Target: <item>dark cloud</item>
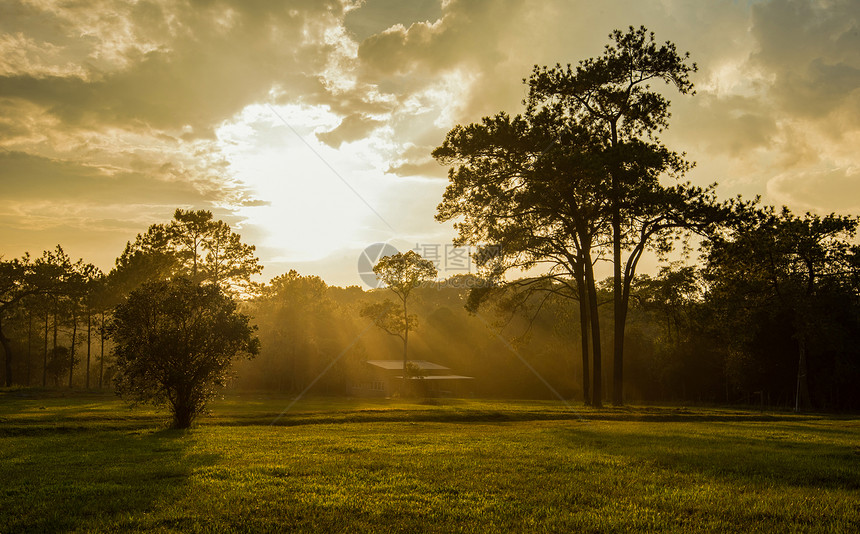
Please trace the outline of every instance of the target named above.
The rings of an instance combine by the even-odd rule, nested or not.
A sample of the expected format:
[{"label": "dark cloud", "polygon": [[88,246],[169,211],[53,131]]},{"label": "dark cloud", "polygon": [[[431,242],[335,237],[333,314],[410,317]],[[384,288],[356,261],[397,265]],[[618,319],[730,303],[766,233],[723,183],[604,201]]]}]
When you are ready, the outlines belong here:
[{"label": "dark cloud", "polygon": [[[142,126],[177,130],[189,124],[201,137],[210,134],[211,129],[252,102],[264,100],[275,85],[285,91],[305,94],[326,90],[316,81],[333,51],[333,44],[326,41],[324,32],[342,17],[344,7],[336,0],[325,1],[261,2],[222,1],[163,3],[142,2],[119,8],[113,17],[91,18],[71,7],[47,11],[40,16],[63,20],[59,27],[68,35],[95,32],[98,39],[85,56],[75,58],[86,72],[84,76],[62,76],[33,72],[8,73],[0,78],[0,97],[23,99],[39,104],[70,126],[97,128],[108,125],[122,127]],[[116,30],[117,19],[124,23]]]},{"label": "dark cloud", "polygon": [[221,178],[190,171],[174,162],[162,163],[139,159],[129,168],[89,165],[74,161],[59,160],[20,152],[0,151],[0,181],[3,185],[3,204],[0,208],[0,231],[4,236],[3,249],[15,255],[28,251],[36,253],[59,243],[78,251],[80,255],[106,269],[121,252],[123,244],[153,223],[169,220],[176,207],[218,210],[218,206],[225,202],[240,205],[262,205],[263,201],[255,200],[239,187],[227,188]]},{"label": "dark cloud", "polygon": [[447,177],[447,168],[441,165],[431,157],[421,159],[417,159],[413,161],[406,161],[402,163],[391,165],[386,172],[401,176],[423,176],[441,178]]},{"label": "dark cloud", "polygon": [[258,199],[251,199],[247,200],[243,200],[237,204],[243,207],[258,207],[269,206],[271,205],[271,201],[262,200]]},{"label": "dark cloud", "polygon": [[440,0],[411,0],[407,2],[400,0],[366,0],[360,7],[347,13],[344,24],[348,31],[360,42],[369,37],[378,34],[395,25],[409,25],[416,21],[434,21],[440,18],[442,14]]},{"label": "dark cloud", "polygon": [[355,113],[345,117],[337,127],[327,132],[316,133],[316,135],[319,140],[334,148],[339,148],[344,142],[350,142],[362,139],[375,129],[385,124],[383,121],[377,120],[359,113]]},{"label": "dark cloud", "polygon": [[408,25],[398,24],[365,39],[359,47],[358,55],[369,76],[418,73],[425,76],[455,68],[465,63],[484,63],[483,68],[505,59],[505,42],[497,37],[507,29],[517,24],[517,14],[524,9],[526,3],[522,0],[452,0],[444,4],[441,18],[433,21],[414,22]]},{"label": "dark cloud", "polygon": [[[673,132],[686,132],[688,144],[695,143],[697,154],[703,153],[740,158],[751,152],[772,147],[778,132],[777,124],[769,108],[762,106],[757,98],[732,95],[721,97],[706,93],[692,98],[675,102],[676,112],[672,127]],[[689,139],[690,132],[694,132],[693,138]]]},{"label": "dark cloud", "polygon": [[106,166],[85,165],[78,162],[57,160],[19,152],[0,152],[0,180],[3,184],[4,200],[8,203],[33,203],[41,201],[84,202],[94,206],[113,204],[120,200],[132,204],[159,205],[200,204],[209,200],[211,186],[203,180],[189,180],[182,176],[183,171],[170,164],[162,165],[160,169],[152,165],[147,165],[149,172],[116,169]]},{"label": "dark cloud", "polygon": [[788,0],[762,3],[752,8],[752,31],[759,47],[752,57],[754,64],[763,70],[770,81],[768,95],[783,113],[816,119],[824,118],[835,113],[849,113],[853,116],[860,116],[859,100],[851,97],[860,94],[860,3],[852,0],[836,0],[820,3],[803,0]]},{"label": "dark cloud", "polygon": [[440,164],[432,158],[431,154],[436,145],[414,145],[403,151],[400,159],[392,163],[389,167],[386,172],[400,176],[423,176],[428,177],[443,178],[447,176],[447,167]]}]

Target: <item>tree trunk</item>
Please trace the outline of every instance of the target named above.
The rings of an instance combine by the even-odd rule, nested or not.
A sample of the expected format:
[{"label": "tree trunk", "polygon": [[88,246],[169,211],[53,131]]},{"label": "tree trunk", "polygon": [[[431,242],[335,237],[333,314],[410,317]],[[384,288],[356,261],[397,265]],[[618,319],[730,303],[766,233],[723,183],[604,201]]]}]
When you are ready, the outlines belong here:
[{"label": "tree trunk", "polygon": [[28,388],[30,386],[31,378],[32,356],[32,332],[33,322],[32,311],[28,311],[28,340],[27,351],[26,374],[26,379],[25,384]]},{"label": "tree trunk", "polygon": [[613,249],[613,314],[614,318],[613,355],[613,404],[619,406],[623,404],[623,355],[624,333],[624,313],[622,297],[622,268],[620,214],[617,206],[614,206],[612,217]]},{"label": "tree trunk", "polygon": [[[57,357],[58,341],[58,304],[55,300],[55,307],[53,317],[53,347],[52,345],[54,359]],[[59,386],[59,372],[55,366],[54,372],[55,386]]]},{"label": "tree trunk", "polygon": [[616,302],[618,306],[615,310],[614,339],[613,385],[613,404],[617,406],[622,406],[624,402],[623,391],[623,361],[626,319],[628,311],[629,299],[629,279],[623,285],[620,303]]},{"label": "tree trunk", "polygon": [[43,363],[43,367],[42,388],[46,387],[47,376],[48,356],[48,346],[49,324],[49,313],[46,306],[45,314],[44,331],[44,342]]},{"label": "tree trunk", "polygon": [[584,273],[577,273],[577,286],[579,297],[580,330],[581,338],[582,366],[582,376],[583,398],[585,405],[591,404],[590,385],[591,376],[589,370],[589,341],[588,341],[590,322],[589,317],[589,301],[585,282],[581,275]]},{"label": "tree trunk", "polygon": [[92,315],[89,309],[87,311],[87,349],[86,372],[86,380],[85,382],[87,391],[90,387],[90,374],[91,352],[91,321]]},{"label": "tree trunk", "polygon": [[71,388],[73,387],[73,372],[75,364],[75,353],[77,330],[77,318],[75,306],[73,304],[72,319],[73,327],[70,350],[69,375],[68,387]]},{"label": "tree trunk", "polygon": [[405,326],[403,340],[403,373],[401,383],[402,383],[401,390],[401,397],[403,397],[406,392],[405,384],[407,384],[408,370],[408,344],[409,322],[406,298],[403,299],[404,324]]},{"label": "tree trunk", "polygon": [[798,363],[797,384],[795,412],[797,412],[808,409],[811,404],[807,376],[807,358],[805,337],[801,334],[798,341],[798,351],[799,359]]},{"label": "tree trunk", "polygon": [[[622,294],[622,254],[621,209],[620,205],[621,199],[621,194],[618,174],[619,170],[613,161],[613,168],[611,172],[612,202],[611,206],[612,212],[613,270],[613,306],[614,328],[613,361],[613,404],[619,406],[623,404],[623,354],[624,328]],[[617,119],[611,123],[611,145],[613,149],[617,147],[618,143]]]},{"label": "tree trunk", "polygon": [[299,383],[298,372],[297,352],[296,347],[296,342],[293,340],[290,346],[291,356],[290,360],[291,364],[290,381],[290,393],[297,393],[301,391]]},{"label": "tree trunk", "polygon": [[597,408],[602,407],[602,362],[599,320],[596,289],[594,279],[593,268],[589,256],[584,263],[586,278],[586,283],[588,294],[588,303],[590,310],[590,318],[592,338],[593,372],[592,405]]},{"label": "tree trunk", "polygon": [[100,351],[99,374],[99,389],[103,389],[103,380],[104,348],[105,334],[104,330],[105,326],[105,315],[104,311],[101,312],[100,333]]},{"label": "tree trunk", "polygon": [[178,400],[173,407],[174,417],[173,427],[177,429],[186,429],[190,427],[193,421],[195,414],[190,402],[183,400]]},{"label": "tree trunk", "polygon": [[[2,323],[0,323],[0,343],[4,349],[5,361],[5,383],[6,387],[12,386],[12,350],[9,341],[3,333],[2,330]],[[0,316],[0,321],[3,319]]]}]

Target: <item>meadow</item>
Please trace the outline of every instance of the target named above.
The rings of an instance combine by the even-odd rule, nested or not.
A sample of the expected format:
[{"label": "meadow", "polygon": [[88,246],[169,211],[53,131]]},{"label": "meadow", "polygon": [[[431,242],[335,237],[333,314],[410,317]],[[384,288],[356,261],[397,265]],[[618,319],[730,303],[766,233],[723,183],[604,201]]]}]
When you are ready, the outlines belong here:
[{"label": "meadow", "polygon": [[0,532],[113,532],[118,531],[235,532],[575,532],[671,531],[684,532],[860,532],[860,417],[765,413],[733,409],[638,406],[598,410],[556,402],[522,401],[443,400],[435,402],[313,398],[301,401],[282,414],[292,401],[289,397],[258,394],[231,395],[212,404],[210,413],[188,431],[168,430],[166,413],[143,407],[132,408],[108,394],[61,394],[32,390],[0,390]]}]

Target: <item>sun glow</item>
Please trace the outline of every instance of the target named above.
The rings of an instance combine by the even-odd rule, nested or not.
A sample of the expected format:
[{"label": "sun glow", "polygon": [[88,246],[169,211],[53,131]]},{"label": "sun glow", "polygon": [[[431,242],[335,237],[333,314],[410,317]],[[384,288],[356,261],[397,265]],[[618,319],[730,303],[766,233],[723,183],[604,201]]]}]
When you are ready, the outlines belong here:
[{"label": "sun glow", "polygon": [[361,148],[352,145],[368,145],[365,140],[336,150],[319,141],[315,134],[337,127],[339,119],[325,108],[296,105],[282,106],[253,105],[246,108],[234,121],[222,125],[217,134],[221,149],[230,163],[230,169],[265,205],[241,207],[237,214],[246,219],[246,223],[263,229],[265,236],[261,246],[272,250],[275,261],[312,261],[321,259],[338,250],[359,247],[372,240],[384,239],[389,230],[378,207],[383,180],[377,166],[380,162],[374,151],[361,152]]}]

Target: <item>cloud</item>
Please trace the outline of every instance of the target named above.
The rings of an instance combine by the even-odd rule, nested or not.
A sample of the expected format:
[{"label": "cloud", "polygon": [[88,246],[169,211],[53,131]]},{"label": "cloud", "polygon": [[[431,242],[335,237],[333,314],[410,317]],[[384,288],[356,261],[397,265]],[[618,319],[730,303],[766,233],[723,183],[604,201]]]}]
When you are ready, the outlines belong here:
[{"label": "cloud", "polygon": [[[325,90],[316,82],[334,45],[326,40],[325,32],[342,16],[343,6],[336,1],[260,2],[198,2],[121,4],[110,10],[112,16],[95,16],[72,5],[47,6],[38,16],[58,21],[67,41],[74,34],[87,36],[90,44],[83,58],[77,50],[78,70],[71,75],[48,74],[53,70],[43,65],[29,71],[22,59],[17,69],[0,76],[0,97],[24,99],[42,106],[68,126],[93,129],[110,125],[124,128],[139,127],[178,130],[188,125],[196,135],[206,137],[217,124],[235,114],[250,102],[264,100],[273,86],[304,94]],[[40,44],[30,37],[31,48],[61,46],[45,42]],[[21,43],[8,39],[1,44],[15,48]]]},{"label": "cloud", "polygon": [[[761,105],[758,99],[739,95],[718,96],[713,94],[704,93],[691,100],[676,102],[676,108],[681,108],[675,114],[672,130],[684,132],[688,138],[687,143],[696,146],[695,153],[705,153],[715,156],[743,159],[763,149],[769,149],[774,145],[777,134],[776,120],[768,108]],[[689,140],[690,132],[694,132],[694,141]]]},{"label": "cloud", "polygon": [[[368,195],[388,200],[408,212],[385,214],[388,219],[403,216],[410,234],[443,235],[432,218],[446,171],[429,156],[451,128],[501,111],[520,113],[531,66],[573,63],[600,54],[611,30],[644,23],[661,40],[672,40],[699,64],[696,97],[681,96],[666,88],[674,116],[663,141],[699,164],[689,177],[697,183],[721,182],[726,196],[764,194],[765,200],[819,210],[852,209],[860,157],[860,4],[852,0],[766,0],[761,2],[662,0],[608,0],[601,2],[498,0],[180,0],[94,1],[11,0],[0,3],[0,174],[5,190],[0,222],[5,244],[43,241],[34,227],[90,247],[79,235],[98,233],[101,242],[124,242],[149,224],[168,218],[176,206],[211,209],[240,227],[245,213],[273,209],[296,188],[281,180],[263,187],[246,177],[276,174],[253,155],[280,154],[277,166],[307,150],[300,142],[288,152],[284,146],[296,135],[270,116],[271,107],[302,112],[285,118],[346,176],[361,175]],[[306,180],[316,180],[315,167],[306,162]],[[248,236],[266,234],[248,224]]]},{"label": "cloud", "polygon": [[[721,15],[718,9],[700,7],[700,17],[711,15],[726,22],[717,26],[723,38],[715,34],[692,38],[692,50],[701,70],[696,78],[699,94],[691,98],[673,98],[673,125],[665,137],[670,147],[684,151],[700,165],[690,176],[701,184],[717,180],[728,186],[724,193],[761,194],[767,202],[823,212],[850,208],[853,201],[844,200],[853,188],[849,182],[860,162],[855,151],[848,149],[860,139],[860,4],[839,0],[817,2],[786,0],[757,2],[747,9],[725,9],[731,16]],[[708,34],[715,27],[706,24]]]},{"label": "cloud", "polygon": [[20,73],[28,73],[33,76],[72,76],[83,77],[86,73],[84,67],[75,63],[61,61],[62,48],[49,42],[39,42],[21,32],[0,35],[0,74],[7,75],[14,75]]},{"label": "cloud", "polygon": [[360,113],[354,113],[345,117],[337,127],[329,131],[315,134],[319,140],[334,148],[339,148],[344,142],[350,142],[365,138],[368,134],[377,128],[385,124],[383,121],[372,118]]},{"label": "cloud", "polygon": [[430,156],[435,147],[431,145],[412,145],[404,150],[400,159],[393,161],[386,172],[394,174],[401,177],[410,176],[421,176],[443,178],[447,176],[447,169]]},{"label": "cloud", "polygon": [[860,167],[827,169],[820,168],[778,175],[770,179],[767,184],[768,193],[780,204],[789,205],[801,210],[810,210],[827,213],[835,211],[837,212],[857,214],[860,210]]},{"label": "cloud", "polygon": [[[267,205],[230,174],[229,163],[219,149],[214,130],[249,105],[286,94],[309,101],[340,99],[347,107],[360,105],[362,93],[348,95],[322,80],[327,69],[345,53],[337,29],[349,4],[338,0],[301,0],[270,2],[171,0],[68,2],[14,0],[0,4],[0,176],[4,184],[4,207],[0,212],[0,226],[35,243],[34,228],[81,243],[81,236],[101,232],[100,242],[123,242],[152,223],[167,219],[177,206],[212,209],[229,217],[233,208]],[[13,248],[26,243],[10,236],[3,245]]]},{"label": "cloud", "polygon": [[858,99],[853,97],[860,93],[860,4],[847,0],[836,0],[818,3],[799,0],[789,0],[780,2],[769,2],[754,6],[752,13],[752,33],[757,38],[758,49],[752,56],[752,62],[767,73],[771,80],[769,95],[782,112],[812,119],[822,119],[837,113],[849,112],[854,117],[858,116]]},{"label": "cloud", "polygon": [[110,204],[123,197],[133,199],[133,203],[162,205],[199,203],[207,194],[196,187],[193,181],[183,180],[173,165],[167,164],[160,169],[122,170],[107,166],[97,167],[68,161],[56,160],[19,152],[0,152],[0,175],[4,184],[4,199],[10,203],[23,203],[49,200],[56,202],[63,201],[67,202],[86,201],[91,204]]},{"label": "cloud", "polygon": [[440,18],[442,13],[441,2],[437,0],[411,0],[407,3],[400,0],[365,0],[358,8],[350,11],[346,14],[344,25],[359,43],[360,42],[398,24],[410,24],[415,21],[434,21]]},{"label": "cloud", "polygon": [[[396,17],[390,20],[393,24],[363,40],[358,47],[356,77],[360,82],[378,87],[381,92],[392,96],[393,104],[388,121],[388,140],[396,147],[386,171],[405,176],[412,174],[440,176],[445,173],[428,155],[443,139],[446,131],[456,123],[480,118],[482,113],[493,113],[523,98],[520,79],[529,69],[531,59],[524,62],[513,60],[516,66],[507,74],[512,58],[524,56],[524,48],[518,45],[533,28],[528,18],[544,13],[545,8],[519,0],[487,1],[453,1],[442,2],[438,13],[425,12],[438,16],[405,24]],[[363,8],[354,11],[357,16]]]}]

